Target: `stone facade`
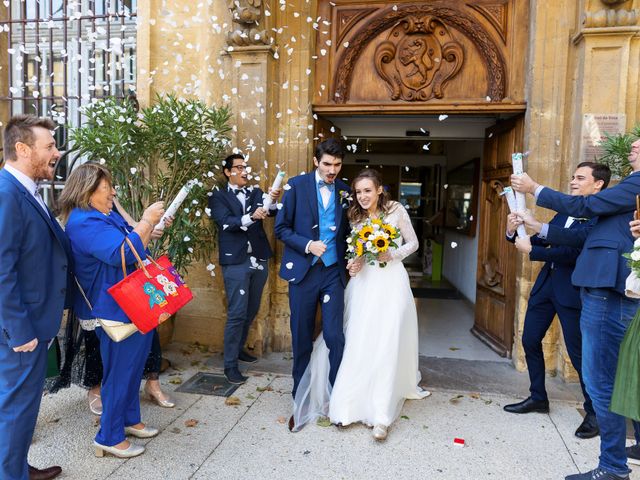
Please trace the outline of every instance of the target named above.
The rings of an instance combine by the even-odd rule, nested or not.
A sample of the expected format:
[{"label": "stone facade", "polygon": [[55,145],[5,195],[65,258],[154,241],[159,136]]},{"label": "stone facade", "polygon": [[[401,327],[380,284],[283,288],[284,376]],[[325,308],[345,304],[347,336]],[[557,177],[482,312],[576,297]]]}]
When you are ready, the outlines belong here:
[{"label": "stone facade", "polygon": [[[251,151],[251,163],[258,168],[267,159],[271,178],[278,163],[290,176],[309,169],[313,139],[312,104],[317,34],[331,27],[316,17],[316,1],[283,2],[252,0],[213,1],[178,7],[176,2],[152,0],[139,5],[140,26],[138,39],[139,97],[143,104],[150,102],[156,93],[169,92],[198,96],[211,103],[226,101],[234,107],[235,144],[245,151]],[[529,152],[528,170],[532,177],[554,188],[563,189],[579,159],[582,115],[586,113],[625,113],[629,128],[640,118],[638,91],[640,44],[638,20],[639,0],[618,1],[590,0],[533,0],[531,4],[529,21],[530,37],[528,57],[525,85],[526,114],[525,145]],[[194,289],[196,300],[180,314],[175,325],[174,339],[181,341],[197,341],[221,348],[225,311],[225,304],[221,274],[211,278],[201,264],[190,269],[188,280]],[[289,349],[287,286],[277,276],[277,263],[282,247],[278,243],[276,261],[272,265],[258,320],[250,336],[250,344],[257,352]],[[539,270],[523,258],[519,262],[513,356],[517,369],[526,369],[520,341],[528,294]],[[543,342],[549,373],[557,372],[566,378],[575,378],[556,322]],[[549,218],[550,212],[538,211],[539,216]],[[268,220],[267,230],[272,231],[272,220]]]}]

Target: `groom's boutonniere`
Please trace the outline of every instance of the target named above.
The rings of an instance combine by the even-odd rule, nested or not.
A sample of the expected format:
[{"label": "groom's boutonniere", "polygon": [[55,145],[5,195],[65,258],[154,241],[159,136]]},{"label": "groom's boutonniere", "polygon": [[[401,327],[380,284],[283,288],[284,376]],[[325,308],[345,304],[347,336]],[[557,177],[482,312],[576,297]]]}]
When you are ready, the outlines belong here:
[{"label": "groom's boutonniere", "polygon": [[351,202],[353,199],[351,195],[345,190],[339,190],[338,195],[339,193],[340,199],[340,203],[343,209],[345,209],[349,207]]}]

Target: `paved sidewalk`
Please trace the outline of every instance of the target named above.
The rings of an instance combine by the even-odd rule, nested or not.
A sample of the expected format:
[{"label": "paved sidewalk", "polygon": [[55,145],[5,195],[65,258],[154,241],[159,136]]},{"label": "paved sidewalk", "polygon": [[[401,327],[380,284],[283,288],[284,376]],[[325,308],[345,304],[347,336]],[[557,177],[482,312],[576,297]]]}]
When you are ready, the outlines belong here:
[{"label": "paved sidewalk", "polygon": [[[291,479],[394,479],[412,476],[428,479],[536,479],[563,479],[565,475],[593,468],[597,463],[598,439],[579,440],[572,434],[581,421],[577,403],[571,396],[575,389],[550,378],[551,413],[516,416],[503,412],[502,406],[522,398],[526,377],[509,367],[501,375],[509,381],[492,384],[492,392],[479,388],[469,391],[470,382],[457,385],[456,372],[452,370],[448,384],[436,370],[442,359],[422,359],[421,365],[432,396],[422,400],[406,401],[401,418],[391,427],[387,442],[377,443],[371,438],[371,429],[358,425],[343,429],[308,424],[300,433],[291,434],[285,424],[290,412],[291,377],[281,374],[256,373],[232,395],[240,399],[240,406],[227,406],[223,397],[176,393],[177,407],[173,409],[160,408],[146,399],[142,400],[143,421],[162,429],[160,436],[146,441],[134,440],[147,446],[146,454],[126,461],[112,457],[95,458],[91,442],[97,430],[97,419],[88,410],[85,390],[75,387],[44,397],[29,462],[40,468],[55,464],[63,466],[63,479]],[[198,371],[214,371],[218,356],[200,352],[191,346],[173,344],[164,352],[175,367],[161,376],[165,390],[174,390],[178,378],[185,381]],[[253,371],[268,370],[278,372],[288,365],[288,354],[273,353],[257,364]],[[467,445],[462,448],[453,445],[454,437],[463,437]],[[480,371],[492,371],[493,366],[476,365]],[[515,390],[505,394],[501,385]],[[640,474],[632,474],[632,479],[639,480]],[[435,386],[429,386],[429,378],[434,379]]]}]

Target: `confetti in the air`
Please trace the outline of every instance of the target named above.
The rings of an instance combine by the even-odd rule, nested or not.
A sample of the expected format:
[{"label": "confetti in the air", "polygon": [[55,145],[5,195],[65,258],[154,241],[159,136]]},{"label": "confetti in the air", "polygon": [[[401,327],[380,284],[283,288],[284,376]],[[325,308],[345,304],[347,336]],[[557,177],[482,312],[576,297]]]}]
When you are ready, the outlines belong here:
[{"label": "confetti in the air", "polygon": [[330,295],[324,295],[323,299],[323,303],[328,303],[330,300]]},{"label": "confetti in the air", "polygon": [[439,121],[443,121],[447,119],[448,117],[448,115],[444,114],[440,114],[442,115],[439,115],[438,119]]}]

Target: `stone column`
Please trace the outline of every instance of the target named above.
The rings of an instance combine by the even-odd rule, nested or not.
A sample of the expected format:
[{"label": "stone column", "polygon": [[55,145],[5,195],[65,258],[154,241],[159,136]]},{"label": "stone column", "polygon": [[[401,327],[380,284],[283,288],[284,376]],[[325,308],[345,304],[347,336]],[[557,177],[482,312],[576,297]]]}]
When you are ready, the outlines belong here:
[{"label": "stone column", "polygon": [[[232,124],[234,126],[235,146],[245,153],[252,169],[252,175],[259,174],[258,182],[263,190],[267,191],[277,173],[275,148],[277,136],[277,120],[273,106],[278,104],[279,93],[276,77],[276,50],[273,39],[269,36],[266,26],[268,22],[261,0],[228,0],[227,4],[231,11],[233,20],[233,28],[227,35],[227,70],[232,87],[230,103],[233,111]],[[248,340],[248,346],[260,355],[269,347],[271,315],[271,294],[276,281],[277,271],[271,259],[268,280],[263,294],[261,308],[251,329]],[[273,227],[274,220],[270,218],[264,221],[264,226],[271,245],[275,246]]]}]

